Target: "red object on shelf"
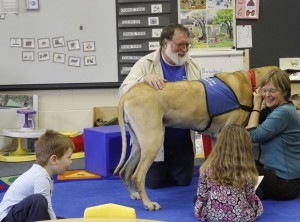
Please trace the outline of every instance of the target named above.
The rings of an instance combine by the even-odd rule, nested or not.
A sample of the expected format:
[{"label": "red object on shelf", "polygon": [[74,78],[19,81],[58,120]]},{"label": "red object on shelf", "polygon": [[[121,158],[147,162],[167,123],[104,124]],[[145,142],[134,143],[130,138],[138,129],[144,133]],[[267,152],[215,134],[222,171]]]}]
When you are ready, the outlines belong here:
[{"label": "red object on shelf", "polygon": [[211,152],[212,148],[211,136],[202,134],[202,141],[203,143],[204,155],[205,158],[206,160]]},{"label": "red object on shelf", "polygon": [[82,132],[76,131],[61,131],[59,132],[69,137],[72,141],[73,142],[75,147],[73,153],[82,152],[84,151],[84,134]]},{"label": "red object on shelf", "polygon": [[84,135],[82,134],[75,136],[69,136],[70,140],[71,139],[75,146],[75,148],[73,152],[75,153],[78,152],[83,152],[84,150]]}]

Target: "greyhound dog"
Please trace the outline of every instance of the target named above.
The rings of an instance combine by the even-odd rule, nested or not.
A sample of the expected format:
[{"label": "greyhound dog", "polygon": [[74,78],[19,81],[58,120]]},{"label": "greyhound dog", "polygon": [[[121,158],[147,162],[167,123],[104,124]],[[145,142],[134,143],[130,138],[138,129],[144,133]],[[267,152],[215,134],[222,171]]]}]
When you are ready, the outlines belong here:
[{"label": "greyhound dog", "polygon": [[[145,209],[150,210],[160,210],[160,205],[156,202],[151,202],[145,190],[145,177],[159,150],[163,141],[165,126],[170,127],[189,129],[197,131],[201,131],[206,134],[216,137],[217,133],[226,125],[236,123],[236,124],[245,125],[249,118],[252,107],[252,93],[263,77],[270,72],[279,68],[274,66],[268,66],[254,69],[249,71],[238,71],[230,73],[221,72],[215,75],[218,81],[225,83],[229,88],[238,104],[230,107],[228,111],[221,110],[220,112],[211,114],[210,106],[208,100],[220,99],[217,103],[222,109],[227,103],[225,97],[225,93],[222,92],[207,99],[210,89],[206,89],[206,85],[199,81],[183,81],[166,83],[162,90],[157,90],[152,88],[146,83],[139,83],[130,88],[128,92],[121,97],[118,107],[118,116],[122,139],[122,152],[120,161],[114,172],[115,175],[120,171],[120,176],[128,190],[132,199],[142,199]],[[130,155],[124,166],[123,165],[126,153],[126,144],[125,123],[127,124],[133,145]],[[209,80],[207,85],[214,85],[214,80]]]}]

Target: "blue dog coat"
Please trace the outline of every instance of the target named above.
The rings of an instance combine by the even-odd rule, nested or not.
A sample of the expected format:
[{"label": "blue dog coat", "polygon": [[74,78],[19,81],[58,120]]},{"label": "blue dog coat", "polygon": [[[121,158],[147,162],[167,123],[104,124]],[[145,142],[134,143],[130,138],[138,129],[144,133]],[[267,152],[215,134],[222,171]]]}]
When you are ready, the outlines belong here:
[{"label": "blue dog coat", "polygon": [[208,111],[209,116],[212,117],[240,108],[240,105],[238,100],[236,96],[230,87],[222,81],[216,77],[212,77],[210,78],[206,78],[199,81],[203,83],[205,90],[206,96],[206,100]]}]

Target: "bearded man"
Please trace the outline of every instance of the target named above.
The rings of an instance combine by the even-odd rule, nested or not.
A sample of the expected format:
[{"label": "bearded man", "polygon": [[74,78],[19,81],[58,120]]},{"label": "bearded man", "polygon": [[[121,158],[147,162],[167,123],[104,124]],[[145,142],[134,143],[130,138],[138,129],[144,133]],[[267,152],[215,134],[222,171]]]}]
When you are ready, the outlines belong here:
[{"label": "bearded man", "polygon": [[[201,80],[201,74],[200,67],[188,54],[191,44],[190,32],[186,27],[180,24],[171,24],[163,29],[161,33],[159,49],[145,56],[135,63],[130,72],[120,87],[119,92],[121,96],[128,91],[130,87],[140,82],[144,82],[157,90],[162,90],[166,81],[170,82],[186,80]],[[146,187],[154,189],[169,186],[186,186],[190,184],[192,180],[194,169],[194,152],[192,138],[190,130],[184,129],[178,129],[165,127],[164,141],[158,154],[150,168],[146,176]],[[144,118],[152,118],[150,113]],[[138,141],[130,141],[133,143],[138,143]]]}]

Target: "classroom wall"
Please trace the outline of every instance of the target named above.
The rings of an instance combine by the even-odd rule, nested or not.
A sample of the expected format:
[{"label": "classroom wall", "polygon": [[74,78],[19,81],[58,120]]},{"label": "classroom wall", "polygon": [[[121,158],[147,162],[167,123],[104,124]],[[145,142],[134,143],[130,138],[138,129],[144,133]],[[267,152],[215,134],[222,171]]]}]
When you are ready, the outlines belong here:
[{"label": "classroom wall", "polygon": [[300,93],[300,84],[298,83],[292,83],[292,94],[296,93]]},{"label": "classroom wall", "polygon": [[[93,115],[92,111],[93,107],[106,106],[116,106],[118,103],[118,88],[104,88],[102,89],[80,89],[58,90],[44,90],[4,91],[0,91],[0,93],[21,94],[36,94],[39,98],[39,127],[60,130],[82,130],[87,127],[93,127]],[[292,83],[292,93],[300,92],[300,83]],[[262,6],[260,14],[261,14],[261,18],[257,22],[263,21],[264,14],[266,9]],[[259,41],[255,39],[252,51],[258,48],[256,41]],[[250,61],[254,61],[254,55],[250,52]],[[172,8],[172,13],[177,11]],[[261,58],[265,58],[264,56],[260,56]],[[298,0],[293,0],[294,3]],[[178,13],[174,13],[175,16]],[[247,21],[247,24],[251,23]]]},{"label": "classroom wall", "polygon": [[[85,128],[93,126],[93,113],[92,111],[93,107],[106,106],[117,106],[119,98],[118,95],[118,89],[85,89],[83,90],[42,90],[32,91],[0,92],[3,93],[18,94],[22,93],[27,94],[36,94],[39,98],[39,126],[42,128],[46,128],[58,130],[82,130]],[[300,84],[292,83],[292,93],[300,93]]]},{"label": "classroom wall", "polygon": [[93,126],[93,107],[106,106],[117,106],[118,102],[118,89],[79,89],[77,90],[44,90],[22,91],[1,91],[1,93],[18,94],[34,94],[38,95],[38,101],[39,105],[38,112],[39,127],[44,128],[58,130],[76,130],[80,131],[85,128]]}]

